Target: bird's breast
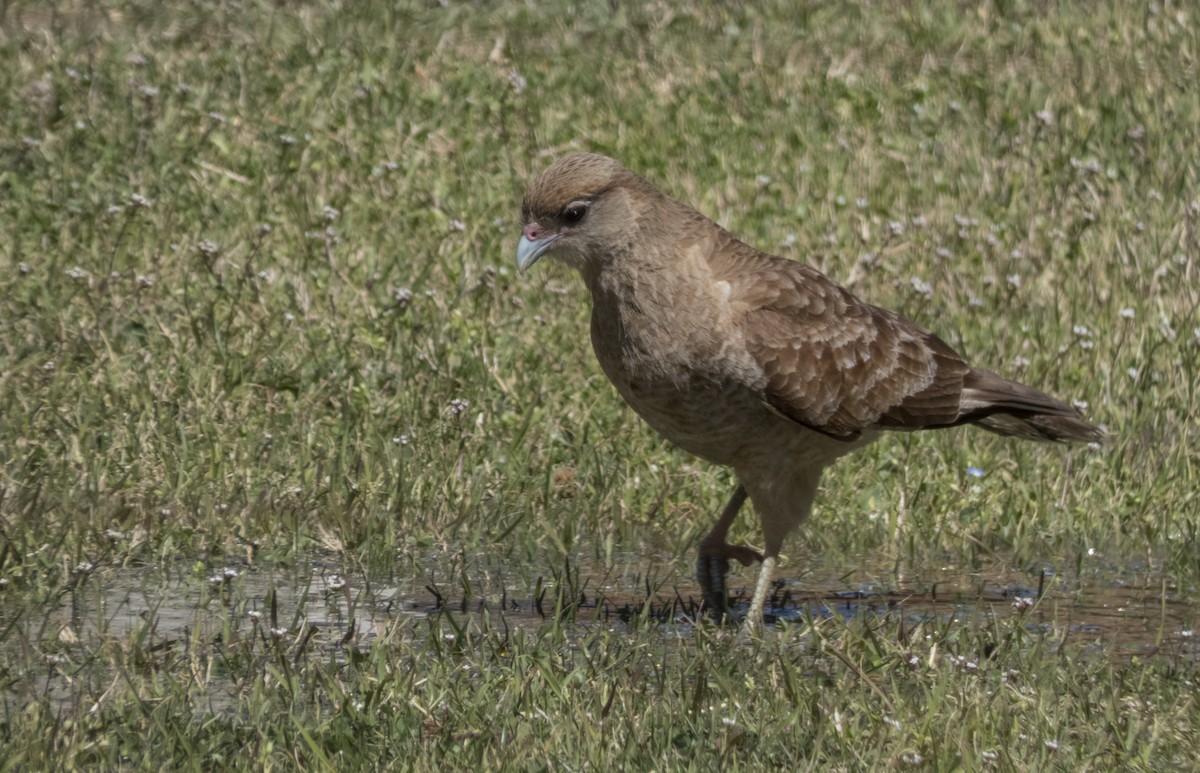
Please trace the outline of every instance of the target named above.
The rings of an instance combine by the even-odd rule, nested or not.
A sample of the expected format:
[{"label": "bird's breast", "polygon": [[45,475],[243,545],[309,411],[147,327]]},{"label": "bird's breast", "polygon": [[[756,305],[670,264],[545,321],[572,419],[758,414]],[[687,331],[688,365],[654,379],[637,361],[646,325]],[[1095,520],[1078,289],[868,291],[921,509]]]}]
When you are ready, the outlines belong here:
[{"label": "bird's breast", "polygon": [[763,405],[761,397],[762,375],[727,351],[733,331],[721,328],[721,319],[682,311],[649,294],[628,293],[620,297],[595,298],[591,327],[592,345],[602,369],[628,404],[659,433],[686,450],[714,462],[728,464],[731,457],[752,440],[754,424],[777,421]]}]

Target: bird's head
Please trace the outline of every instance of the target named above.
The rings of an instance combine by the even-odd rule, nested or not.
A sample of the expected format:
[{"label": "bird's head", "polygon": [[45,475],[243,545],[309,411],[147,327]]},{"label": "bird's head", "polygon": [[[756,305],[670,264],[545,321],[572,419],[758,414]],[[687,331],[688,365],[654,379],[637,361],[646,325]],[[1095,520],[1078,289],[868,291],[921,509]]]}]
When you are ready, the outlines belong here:
[{"label": "bird's head", "polygon": [[544,255],[551,254],[577,269],[585,270],[609,258],[627,245],[635,235],[638,210],[633,192],[646,183],[613,159],[595,154],[580,153],[563,156],[545,170],[527,189],[522,206],[523,231],[517,250],[517,266],[523,273]]}]

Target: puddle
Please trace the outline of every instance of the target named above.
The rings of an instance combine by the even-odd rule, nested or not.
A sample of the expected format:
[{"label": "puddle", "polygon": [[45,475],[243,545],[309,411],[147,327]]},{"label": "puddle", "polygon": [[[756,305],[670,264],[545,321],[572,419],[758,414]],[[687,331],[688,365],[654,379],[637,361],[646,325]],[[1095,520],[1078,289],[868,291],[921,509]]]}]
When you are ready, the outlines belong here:
[{"label": "puddle", "polygon": [[[103,672],[101,651],[114,647],[128,655],[186,656],[197,648],[231,647],[237,642],[281,643],[292,658],[314,653],[339,658],[388,632],[418,638],[427,634],[422,620],[448,612],[459,625],[484,624],[534,628],[565,608],[579,621],[605,621],[615,626],[645,617],[677,630],[694,626],[699,589],[691,578],[658,574],[673,566],[671,560],[642,556],[608,570],[586,565],[567,565],[538,575],[527,560],[518,568],[492,555],[437,555],[408,565],[408,578],[343,574],[332,561],[288,566],[224,567],[201,574],[125,568],[95,572],[52,608],[13,610],[0,595],[0,663],[13,673],[29,671],[19,663],[45,663],[41,678],[52,701],[65,705],[83,700],[73,678],[88,666]],[[920,623],[984,626],[1019,615],[1029,632],[1089,646],[1108,657],[1155,656],[1198,659],[1200,644],[1194,633],[1200,618],[1200,590],[1170,585],[1150,571],[1094,571],[1083,577],[1042,570],[1019,572],[1001,564],[968,569],[951,565],[906,574],[891,567],[859,567],[849,572],[815,564],[795,578],[795,564],[775,586],[768,608],[771,620],[796,622],[811,618],[899,615],[910,628]],[[209,685],[205,711],[220,711],[237,702],[234,685]],[[730,578],[736,605],[744,611],[755,573],[749,568]],[[1,704],[11,711],[22,699],[6,689]]]}]

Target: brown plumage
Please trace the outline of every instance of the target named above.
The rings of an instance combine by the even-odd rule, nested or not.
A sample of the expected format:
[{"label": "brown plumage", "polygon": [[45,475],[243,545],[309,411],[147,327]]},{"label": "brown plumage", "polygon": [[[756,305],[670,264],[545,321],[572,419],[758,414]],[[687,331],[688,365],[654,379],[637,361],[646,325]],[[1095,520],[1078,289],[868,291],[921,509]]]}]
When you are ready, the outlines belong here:
[{"label": "brown plumage", "polygon": [[[732,467],[741,483],[700,549],[699,578],[706,602],[718,618],[726,611],[724,576],[730,559],[764,561],[747,620],[757,624],[783,538],[808,515],[824,467],[872,441],[884,430],[916,430],[974,424],[999,434],[1049,441],[1096,441],[1103,435],[1073,408],[1037,390],[971,366],[940,338],[894,313],[865,303],[812,267],[751,248],[695,210],[668,197],[609,157],[574,153],[557,160],[529,186],[523,204],[523,233],[517,253],[522,272],[547,253],[580,271],[592,298],[591,338],[599,364],[622,396],[646,422],[678,446],[707,460]],[[765,553],[726,543],[728,529],[748,494],[761,518]]]}]

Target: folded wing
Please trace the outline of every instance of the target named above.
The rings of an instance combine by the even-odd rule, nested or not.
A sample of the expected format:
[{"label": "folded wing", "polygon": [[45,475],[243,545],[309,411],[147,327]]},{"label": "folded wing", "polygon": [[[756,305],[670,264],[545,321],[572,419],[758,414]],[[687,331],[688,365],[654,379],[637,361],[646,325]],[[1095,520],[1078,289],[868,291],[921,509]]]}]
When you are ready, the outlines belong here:
[{"label": "folded wing", "polygon": [[732,284],[731,301],[746,349],[767,378],[762,400],[777,413],[828,436],[851,441],[868,429],[920,430],[974,423],[996,433],[1050,441],[1098,440],[1103,433],[1080,418],[1077,410],[1035,389],[968,365],[951,347],[935,335],[892,312],[864,303],[816,270],[797,262],[764,254],[731,239],[718,266],[722,278]]}]

